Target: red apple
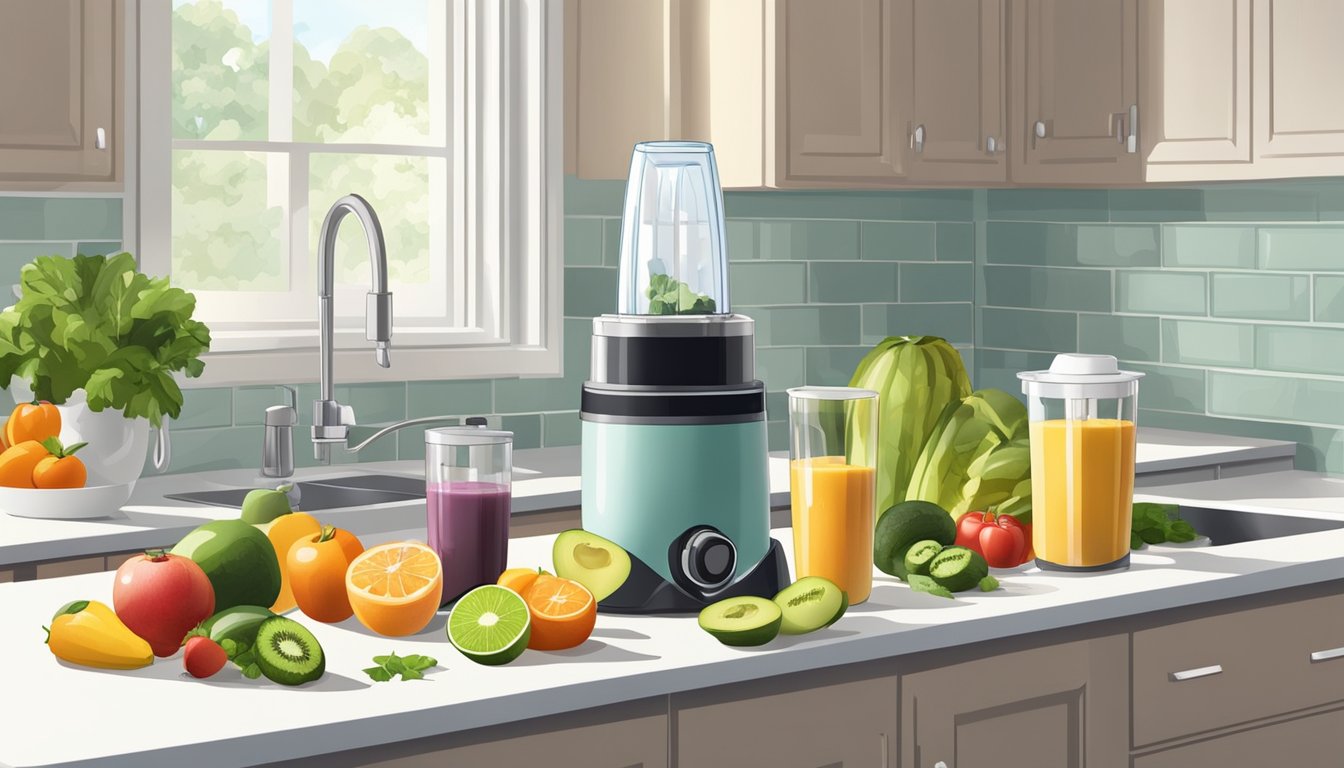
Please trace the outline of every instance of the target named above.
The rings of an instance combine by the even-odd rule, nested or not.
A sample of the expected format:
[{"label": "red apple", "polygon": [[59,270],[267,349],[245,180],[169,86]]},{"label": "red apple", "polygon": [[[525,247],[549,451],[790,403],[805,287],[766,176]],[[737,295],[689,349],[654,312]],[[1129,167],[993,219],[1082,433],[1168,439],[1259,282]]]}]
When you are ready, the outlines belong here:
[{"label": "red apple", "polygon": [[213,587],[203,570],[192,559],[159,551],[150,551],[130,558],[118,569],[113,590],[113,605],[115,613],[130,630],[148,642],[156,656],[167,657],[177,653],[186,634],[213,614],[215,602]]}]

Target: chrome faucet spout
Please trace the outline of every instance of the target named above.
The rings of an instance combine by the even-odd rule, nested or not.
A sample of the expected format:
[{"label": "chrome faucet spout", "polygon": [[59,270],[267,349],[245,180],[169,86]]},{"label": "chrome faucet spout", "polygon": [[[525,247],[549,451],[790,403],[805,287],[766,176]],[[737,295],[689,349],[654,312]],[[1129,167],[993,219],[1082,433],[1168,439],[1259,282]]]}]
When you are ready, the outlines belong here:
[{"label": "chrome faucet spout", "polygon": [[318,266],[320,389],[319,399],[314,402],[314,424],[312,430],[316,458],[320,461],[328,460],[330,443],[344,443],[348,436],[348,426],[355,424],[353,410],[337,402],[334,395],[334,280],[335,250],[339,225],[346,215],[353,214],[359,219],[366,235],[370,260],[372,289],[367,295],[366,314],[366,339],[374,342],[376,363],[382,367],[390,367],[390,347],[392,328],[392,295],[388,289],[385,242],[379,220],[371,205],[359,195],[349,194],[335,201],[324,219],[319,235]]}]

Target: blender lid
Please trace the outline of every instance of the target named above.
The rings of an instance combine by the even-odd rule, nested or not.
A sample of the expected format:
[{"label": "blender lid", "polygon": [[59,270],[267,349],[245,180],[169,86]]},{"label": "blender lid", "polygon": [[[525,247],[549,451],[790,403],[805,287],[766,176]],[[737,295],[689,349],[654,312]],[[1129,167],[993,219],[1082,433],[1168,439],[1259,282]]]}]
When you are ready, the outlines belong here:
[{"label": "blender lid", "polygon": [[1064,353],[1056,355],[1048,370],[1019,372],[1017,376],[1022,382],[1022,392],[1029,396],[1072,399],[1083,398],[1126,397],[1137,393],[1138,382],[1145,374],[1141,372],[1119,370],[1117,358],[1110,355]]},{"label": "blender lid", "polygon": [[511,444],[514,436],[513,431],[493,430],[478,426],[460,426],[431,428],[425,430],[425,443],[431,445],[466,446],[504,444]]},{"label": "blender lid", "polygon": [[872,390],[849,387],[817,386],[805,386],[787,389],[786,392],[790,398],[803,399],[836,401],[874,398],[878,397],[878,393]]}]

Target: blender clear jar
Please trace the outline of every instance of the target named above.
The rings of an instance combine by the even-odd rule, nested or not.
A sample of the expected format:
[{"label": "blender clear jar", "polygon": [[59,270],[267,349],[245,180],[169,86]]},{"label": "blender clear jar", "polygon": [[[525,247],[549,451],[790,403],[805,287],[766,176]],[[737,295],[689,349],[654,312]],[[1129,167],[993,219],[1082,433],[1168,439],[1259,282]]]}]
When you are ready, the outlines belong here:
[{"label": "blender clear jar", "polygon": [[482,426],[431,428],[425,431],[425,447],[428,545],[440,556],[443,572],[443,604],[450,603],[474,587],[496,582],[506,567],[511,506],[511,470],[512,432],[486,429]]},{"label": "blender clear jar", "polygon": [[727,262],[724,244],[726,239],[722,198],[712,145],[702,142],[662,141],[637,143],[632,154],[622,221],[618,309],[621,315],[696,315],[729,313]]},{"label": "blender clear jar", "polygon": [[1033,544],[1037,563],[1042,569],[1096,571],[1128,567],[1129,560],[1135,451],[1138,380],[1145,374],[1119,370],[1116,358],[1108,355],[1062,354],[1056,356],[1048,370],[1018,373],[1028,404],[1031,455]]}]

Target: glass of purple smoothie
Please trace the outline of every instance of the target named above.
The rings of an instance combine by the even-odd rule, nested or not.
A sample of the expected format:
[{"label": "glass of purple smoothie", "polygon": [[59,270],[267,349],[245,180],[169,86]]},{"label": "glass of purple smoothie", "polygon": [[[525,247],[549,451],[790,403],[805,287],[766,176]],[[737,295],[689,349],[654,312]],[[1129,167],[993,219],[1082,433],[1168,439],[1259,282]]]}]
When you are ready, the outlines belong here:
[{"label": "glass of purple smoothie", "polygon": [[511,468],[512,432],[487,429],[484,425],[427,429],[425,433],[427,520],[428,545],[439,555],[443,570],[443,605],[449,604],[474,587],[496,582],[506,567],[511,499]]}]

